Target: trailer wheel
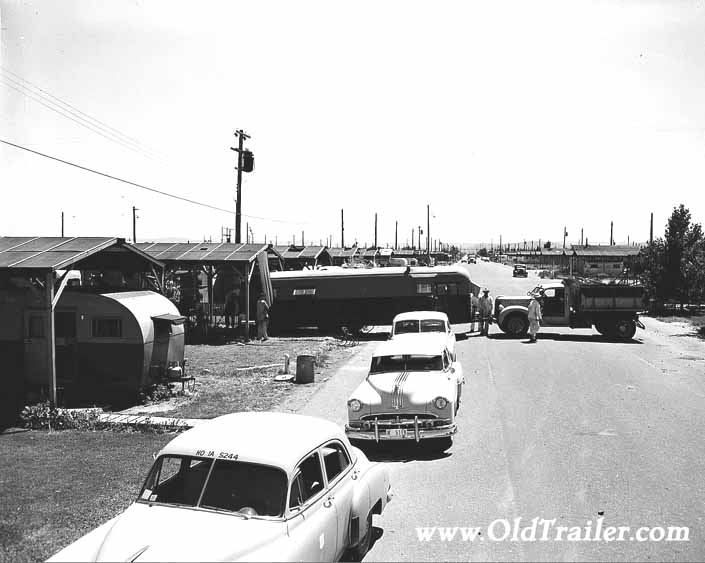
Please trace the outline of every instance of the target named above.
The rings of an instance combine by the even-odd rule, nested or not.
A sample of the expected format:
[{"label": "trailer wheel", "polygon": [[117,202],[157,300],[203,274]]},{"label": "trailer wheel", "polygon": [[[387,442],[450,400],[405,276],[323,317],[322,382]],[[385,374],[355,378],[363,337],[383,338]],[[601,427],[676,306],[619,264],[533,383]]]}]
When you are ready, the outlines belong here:
[{"label": "trailer wheel", "polygon": [[627,340],[633,338],[636,332],[636,325],[634,321],[630,319],[620,319],[615,322],[614,328],[614,333],[616,337]]},{"label": "trailer wheel", "polygon": [[528,332],[528,320],[523,316],[519,314],[513,314],[506,318],[500,327],[502,331],[514,337],[522,337]]}]

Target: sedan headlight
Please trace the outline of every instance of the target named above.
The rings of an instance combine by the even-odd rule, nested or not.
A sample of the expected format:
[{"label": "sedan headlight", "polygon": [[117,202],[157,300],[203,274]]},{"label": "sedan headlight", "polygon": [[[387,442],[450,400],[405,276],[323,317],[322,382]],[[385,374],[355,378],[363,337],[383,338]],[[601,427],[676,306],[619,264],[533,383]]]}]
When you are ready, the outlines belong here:
[{"label": "sedan headlight", "polygon": [[359,400],[355,399],[351,399],[348,403],[348,407],[349,407],[351,411],[356,412],[360,411],[362,407],[362,403]]},{"label": "sedan headlight", "polygon": [[438,397],[434,400],[434,404],[436,408],[440,410],[444,409],[448,405],[448,401],[446,398],[442,397]]}]

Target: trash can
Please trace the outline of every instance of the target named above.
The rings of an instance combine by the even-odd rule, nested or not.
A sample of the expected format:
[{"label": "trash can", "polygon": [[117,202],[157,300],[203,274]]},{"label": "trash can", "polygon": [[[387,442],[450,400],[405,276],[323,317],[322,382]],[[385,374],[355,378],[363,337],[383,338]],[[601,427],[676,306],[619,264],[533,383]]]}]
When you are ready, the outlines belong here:
[{"label": "trash can", "polygon": [[296,371],[295,383],[310,383],[314,382],[314,376],[315,356],[309,355],[301,355],[297,356]]}]

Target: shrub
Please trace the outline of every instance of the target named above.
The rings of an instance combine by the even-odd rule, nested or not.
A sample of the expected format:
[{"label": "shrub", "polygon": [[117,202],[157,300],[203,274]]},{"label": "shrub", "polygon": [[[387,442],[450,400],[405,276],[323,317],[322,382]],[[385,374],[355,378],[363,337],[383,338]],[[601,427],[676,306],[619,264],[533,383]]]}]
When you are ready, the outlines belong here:
[{"label": "shrub", "polygon": [[70,429],[93,429],[97,424],[101,409],[69,409],[57,408],[48,401],[24,407],[20,415],[20,423],[24,428],[57,430]]}]

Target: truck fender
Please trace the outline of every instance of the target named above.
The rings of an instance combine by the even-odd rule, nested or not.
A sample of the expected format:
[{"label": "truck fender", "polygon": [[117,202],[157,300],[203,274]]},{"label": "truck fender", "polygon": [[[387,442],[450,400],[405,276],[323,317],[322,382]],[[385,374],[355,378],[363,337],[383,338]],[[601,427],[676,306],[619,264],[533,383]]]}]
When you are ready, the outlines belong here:
[{"label": "truck fender", "polygon": [[511,305],[503,308],[498,314],[496,320],[498,325],[501,327],[503,323],[507,316],[511,314],[521,313],[523,316],[528,318],[528,308],[520,305]]}]

